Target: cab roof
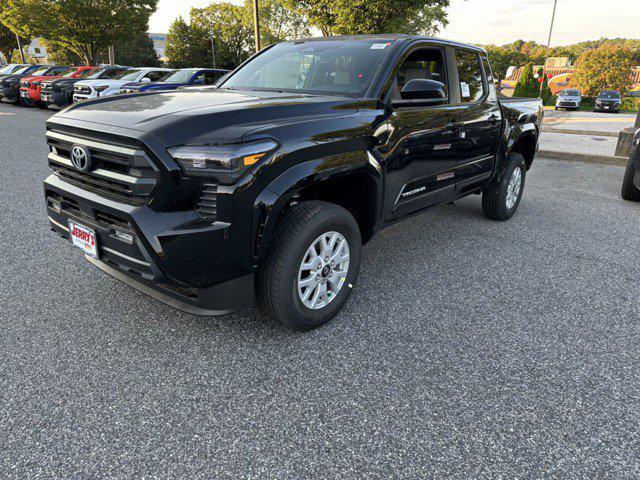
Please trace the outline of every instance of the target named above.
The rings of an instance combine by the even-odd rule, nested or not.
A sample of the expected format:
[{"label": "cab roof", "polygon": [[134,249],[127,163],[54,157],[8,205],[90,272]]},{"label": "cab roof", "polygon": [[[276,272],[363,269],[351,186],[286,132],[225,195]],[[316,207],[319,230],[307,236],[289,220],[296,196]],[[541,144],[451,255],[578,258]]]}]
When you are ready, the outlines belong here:
[{"label": "cab roof", "polygon": [[418,41],[425,41],[438,44],[474,50],[480,53],[486,54],[486,50],[476,45],[469,44],[433,37],[416,35],[398,34],[365,34],[361,35],[336,36],[303,38],[296,40],[291,40],[290,43],[302,43],[308,41],[364,41],[368,40],[389,41],[398,41],[400,40],[409,42]]}]

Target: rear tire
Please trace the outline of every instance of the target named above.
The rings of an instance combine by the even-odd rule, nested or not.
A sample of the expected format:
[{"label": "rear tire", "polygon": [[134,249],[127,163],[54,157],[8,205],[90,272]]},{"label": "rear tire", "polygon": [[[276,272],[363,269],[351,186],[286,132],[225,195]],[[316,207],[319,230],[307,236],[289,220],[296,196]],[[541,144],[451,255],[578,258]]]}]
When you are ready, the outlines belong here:
[{"label": "rear tire", "polygon": [[[309,201],[290,207],[276,228],[271,248],[264,263],[259,268],[256,287],[258,302],[269,315],[285,326],[297,330],[308,330],[319,327],[332,320],[348,300],[358,275],[362,244],[360,231],[356,221],[349,211],[334,204],[317,201]],[[329,246],[333,240],[333,251]],[[331,252],[328,256],[322,253]]]},{"label": "rear tire", "polygon": [[483,191],[482,202],[483,211],[486,217],[493,220],[504,221],[512,217],[518,207],[522,197],[525,185],[526,173],[526,164],[523,156],[517,153],[511,153],[503,176],[499,183]]},{"label": "rear tire", "polygon": [[634,186],[633,180],[635,175],[635,167],[632,158],[630,158],[626,168],[623,183],[621,194],[622,198],[625,200],[637,202],[640,201],[640,190]]}]

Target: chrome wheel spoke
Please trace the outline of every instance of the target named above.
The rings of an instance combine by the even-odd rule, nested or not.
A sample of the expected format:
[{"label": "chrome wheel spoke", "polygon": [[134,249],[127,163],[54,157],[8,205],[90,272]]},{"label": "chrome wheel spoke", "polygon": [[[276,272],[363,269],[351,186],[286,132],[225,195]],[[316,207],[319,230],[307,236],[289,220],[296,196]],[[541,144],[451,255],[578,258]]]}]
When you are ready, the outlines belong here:
[{"label": "chrome wheel spoke", "polygon": [[349,269],[349,244],[343,235],[335,231],[331,231],[319,236],[309,247],[305,253],[299,268],[297,280],[297,287],[299,298],[306,307],[312,309],[319,309],[324,307],[337,297],[346,280]]}]

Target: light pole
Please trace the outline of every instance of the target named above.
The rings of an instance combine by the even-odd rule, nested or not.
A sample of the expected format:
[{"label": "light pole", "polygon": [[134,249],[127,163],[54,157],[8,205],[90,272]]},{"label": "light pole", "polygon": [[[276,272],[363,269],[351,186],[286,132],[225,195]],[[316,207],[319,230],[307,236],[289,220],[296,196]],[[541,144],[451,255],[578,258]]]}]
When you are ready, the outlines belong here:
[{"label": "light pole", "polygon": [[548,39],[547,45],[548,49],[550,46],[552,34],[554,23],[556,12],[557,4],[557,0],[554,0],[554,3],[552,17],[551,22]]},{"label": "light pole", "polygon": [[256,53],[260,51],[260,34],[259,19],[259,15],[258,0],[253,0],[254,20],[254,27],[255,45]]}]

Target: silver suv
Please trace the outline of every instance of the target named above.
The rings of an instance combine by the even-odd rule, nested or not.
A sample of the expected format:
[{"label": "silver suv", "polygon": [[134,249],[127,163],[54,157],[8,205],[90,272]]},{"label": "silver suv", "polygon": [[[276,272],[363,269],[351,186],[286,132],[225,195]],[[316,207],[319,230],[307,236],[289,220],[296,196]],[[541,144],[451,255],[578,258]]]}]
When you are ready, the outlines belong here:
[{"label": "silver suv", "polygon": [[560,92],[556,101],[555,110],[557,110],[561,108],[579,110],[582,99],[581,92],[576,89],[565,89]]}]

